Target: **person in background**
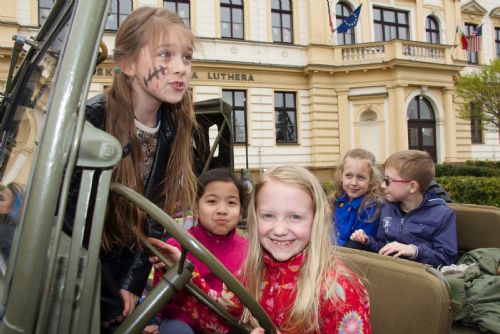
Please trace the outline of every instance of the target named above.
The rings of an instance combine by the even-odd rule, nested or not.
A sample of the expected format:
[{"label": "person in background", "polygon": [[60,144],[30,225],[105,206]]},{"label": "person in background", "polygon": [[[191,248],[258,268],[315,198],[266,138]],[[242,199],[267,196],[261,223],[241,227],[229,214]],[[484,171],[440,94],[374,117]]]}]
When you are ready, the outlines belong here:
[{"label": "person in background", "polygon": [[[114,58],[115,65],[112,84],[104,93],[88,100],[84,118],[96,127],[105,131],[116,137],[123,147],[123,157],[113,169],[112,181],[127,186],[151,200],[171,216],[179,207],[189,209],[196,192],[196,178],[193,172],[193,133],[196,123],[189,86],[195,37],[178,15],[162,8],[142,6],[132,12],[121,24],[115,39]],[[100,259],[101,263],[101,309],[102,333],[112,332],[115,326],[133,311],[144,288],[151,269],[148,255],[141,245],[140,236],[144,234],[151,236],[160,237],[163,232],[161,226],[128,201],[118,195],[110,194],[102,239]],[[65,232],[71,233],[82,169],[77,169],[73,176],[65,224]]]},{"label": "person in background", "polygon": [[[258,300],[280,333],[371,333],[368,296],[360,280],[337,258],[335,250],[330,240],[331,220],[331,211],[325,194],[319,182],[313,174],[304,168],[296,166],[281,166],[267,170],[256,185],[249,207],[248,228],[249,248],[242,270],[237,274],[242,283],[253,297]],[[225,289],[215,296],[215,300],[242,321],[254,327],[253,333],[263,333],[249,311],[243,307],[234,293]],[[207,314],[199,320],[203,330],[210,333],[228,333],[228,328],[216,318]],[[180,253],[178,249],[158,240],[150,238],[151,242],[173,262],[179,261]],[[210,285],[195,273],[193,281],[206,292],[210,291]],[[197,302],[186,306],[186,310],[196,314],[201,314]]]},{"label": "person in background", "polygon": [[443,199],[436,197],[435,193],[425,191],[434,177],[435,167],[430,155],[424,151],[414,150],[408,150],[392,154],[385,162],[385,176],[383,186],[387,201],[383,206],[381,211],[379,228],[376,237],[369,236],[362,230],[356,230],[351,237],[352,240],[365,244],[372,250],[388,256],[403,257],[437,267],[452,264],[457,255],[457,238],[455,213],[448,207]]},{"label": "person in background", "polygon": [[19,183],[15,182],[9,182],[6,187],[0,183],[0,254],[3,258],[0,259],[0,266],[5,266],[11,252],[11,248],[14,236],[15,230],[18,225],[21,213],[24,203],[25,191],[25,187]]},{"label": "person in background", "polygon": [[333,195],[334,221],[334,228],[335,238],[337,245],[347,247],[361,249],[366,249],[366,245],[357,242],[350,239],[351,234],[356,230],[361,229],[369,236],[375,236],[377,232],[379,223],[379,216],[383,201],[381,189],[381,174],[375,163],[375,156],[369,151],[362,149],[352,149],[346,153],[340,165],[337,169],[335,175],[335,191]]}]

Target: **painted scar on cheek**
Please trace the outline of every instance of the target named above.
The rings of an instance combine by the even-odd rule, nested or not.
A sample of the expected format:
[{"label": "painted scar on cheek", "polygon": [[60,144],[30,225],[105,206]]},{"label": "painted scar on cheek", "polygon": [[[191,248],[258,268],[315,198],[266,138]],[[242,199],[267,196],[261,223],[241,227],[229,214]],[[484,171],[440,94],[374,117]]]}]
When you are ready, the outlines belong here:
[{"label": "painted scar on cheek", "polygon": [[150,84],[154,78],[159,79],[160,77],[160,73],[161,75],[165,75],[165,73],[166,67],[164,67],[160,65],[160,66],[156,68],[156,66],[152,71],[151,68],[148,72],[148,76],[143,78],[144,82],[147,88],[149,86],[149,82]]}]

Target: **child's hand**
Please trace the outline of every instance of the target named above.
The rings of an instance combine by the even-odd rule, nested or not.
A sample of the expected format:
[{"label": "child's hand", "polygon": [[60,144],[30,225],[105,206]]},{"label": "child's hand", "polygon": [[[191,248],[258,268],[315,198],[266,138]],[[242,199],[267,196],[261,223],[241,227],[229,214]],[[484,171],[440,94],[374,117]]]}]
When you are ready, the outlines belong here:
[{"label": "child's hand", "polygon": [[164,272],[166,271],[166,265],[156,256],[151,256],[150,258],[149,256],[149,261],[157,271]]},{"label": "child's hand", "polygon": [[382,247],[379,251],[379,254],[384,255],[396,257],[402,257],[400,256],[411,258],[411,259],[416,257],[417,250],[416,246],[412,245],[404,244],[397,242],[391,242]]},{"label": "child's hand", "polygon": [[364,230],[360,229],[358,229],[351,234],[350,239],[351,240],[364,244],[367,244],[369,239]]},{"label": "child's hand", "polygon": [[159,330],[159,326],[155,324],[153,324],[144,328],[142,334],[160,334]]},{"label": "child's hand", "polygon": [[[168,244],[158,239],[153,238],[149,237],[148,240],[152,245],[162,252],[162,253],[170,262],[174,263],[178,263],[180,259],[181,253],[179,249],[174,246]],[[154,257],[151,257],[149,261],[154,260]],[[155,263],[155,268],[158,263],[159,262]]]},{"label": "child's hand", "polygon": [[139,298],[139,297],[132,293],[124,289],[120,289],[119,292],[123,300],[124,306],[122,313],[123,316],[126,317],[131,314],[134,310]]}]

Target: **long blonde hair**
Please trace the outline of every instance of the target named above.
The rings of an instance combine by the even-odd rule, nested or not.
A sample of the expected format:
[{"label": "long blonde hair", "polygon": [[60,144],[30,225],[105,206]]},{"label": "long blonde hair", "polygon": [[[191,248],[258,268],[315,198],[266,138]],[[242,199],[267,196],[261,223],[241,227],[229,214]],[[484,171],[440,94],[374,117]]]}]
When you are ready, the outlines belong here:
[{"label": "long blonde hair", "polygon": [[[162,199],[163,203],[159,204],[167,213],[172,214],[178,206],[185,209],[190,208],[196,194],[196,179],[193,173],[193,143],[192,134],[196,124],[192,100],[189,89],[181,101],[175,104],[163,103],[162,108],[168,108],[175,128],[175,136],[171,145],[171,153],[166,167],[165,178],[162,182]],[[120,70],[113,75],[113,83],[106,93],[106,131],[116,137],[124,147],[128,147],[129,151],[114,168],[112,180],[132,188],[140,193],[144,193],[143,175],[144,171],[143,154],[136,133],[132,98],[133,92],[130,78]],[[176,34],[180,31],[187,44],[194,46],[195,38],[191,31],[185,27],[182,20],[177,14],[161,8],[142,6],[135,10],[123,21],[116,36],[114,54],[114,62],[118,65],[136,61],[143,47],[149,45],[153,50],[162,37],[169,34],[170,27],[183,27],[175,30]],[[132,245],[140,245],[139,237],[145,230],[145,214],[120,196],[111,196],[103,237],[103,247],[108,248],[113,244]]]},{"label": "long blonde hair", "polygon": [[335,199],[344,193],[342,178],[344,170],[344,164],[348,158],[364,160],[368,162],[370,167],[370,184],[367,193],[366,193],[357,213],[359,217],[362,211],[368,206],[376,205],[376,209],[373,216],[366,221],[368,223],[373,222],[378,219],[381,210],[383,199],[381,184],[382,182],[382,176],[380,171],[376,164],[376,162],[374,154],[364,149],[352,149],[347,152],[335,172],[334,181],[334,187],[335,187],[333,195],[329,195],[329,200],[335,208]]},{"label": "long blonde hair", "polygon": [[[259,242],[256,211],[259,204],[258,199],[259,192],[265,184],[271,181],[286,183],[299,187],[309,194],[313,203],[314,217],[312,225],[311,238],[306,250],[307,254],[305,261],[300,271],[297,285],[295,289],[296,297],[295,303],[288,310],[288,322],[279,329],[288,333],[305,333],[319,331],[320,325],[320,304],[322,296],[327,296],[333,300],[335,305],[339,302],[338,297],[333,291],[335,284],[331,281],[336,279],[337,275],[344,272],[343,266],[336,266],[337,260],[335,251],[330,239],[331,221],[331,210],[324,192],[319,182],[314,175],[303,167],[295,166],[279,166],[265,172],[255,187],[255,191],[250,201],[248,216],[249,249],[241,273],[243,283],[254,298],[260,301],[265,269],[263,258],[264,254],[263,249]],[[246,308],[241,321],[255,324],[248,310]]]}]

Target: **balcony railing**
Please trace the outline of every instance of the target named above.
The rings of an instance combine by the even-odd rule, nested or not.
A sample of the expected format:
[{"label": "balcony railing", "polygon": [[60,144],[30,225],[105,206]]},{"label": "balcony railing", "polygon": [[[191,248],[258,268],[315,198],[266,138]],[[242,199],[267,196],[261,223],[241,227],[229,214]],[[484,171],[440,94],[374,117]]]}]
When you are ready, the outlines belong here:
[{"label": "balcony railing", "polygon": [[406,60],[437,63],[442,64],[453,64],[452,51],[453,46],[447,45],[432,44],[423,42],[404,40],[390,40],[392,41],[335,46],[333,50],[335,64],[350,65],[375,63],[386,62],[393,60]]}]

